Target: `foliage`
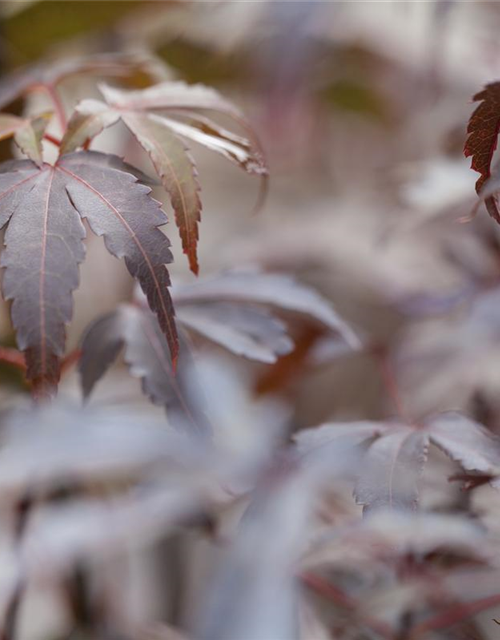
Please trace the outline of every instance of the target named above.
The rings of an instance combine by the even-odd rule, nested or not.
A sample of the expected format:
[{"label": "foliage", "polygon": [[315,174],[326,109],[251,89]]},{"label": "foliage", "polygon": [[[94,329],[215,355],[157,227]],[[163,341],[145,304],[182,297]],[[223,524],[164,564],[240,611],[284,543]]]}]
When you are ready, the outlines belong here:
[{"label": "foliage", "polygon": [[[401,221],[401,207],[415,208],[415,191],[381,181],[383,162],[400,169],[400,157],[391,145],[407,136],[412,151],[428,139],[427,120],[419,135],[408,84],[444,91],[438,50],[432,51],[433,73],[416,78],[396,60],[336,40],[330,50],[324,37],[312,42],[307,21],[322,3],[298,3],[282,21],[277,37],[252,55],[244,34],[233,59],[217,50],[225,68],[213,78],[232,79],[241,60],[251,58],[269,92],[262,117],[246,116],[224,90],[171,78],[169,69],[148,55],[117,53],[39,62],[0,81],[0,140],[12,140],[11,158],[0,165],[0,225],[4,230],[2,294],[8,305],[15,340],[0,347],[1,373],[22,371],[26,385],[6,388],[0,420],[0,553],[2,558],[0,632],[1,640],[364,640],[490,640],[497,636],[494,607],[500,607],[499,570],[500,408],[498,394],[500,243],[497,231],[500,172],[493,162],[500,125],[500,82],[489,83],[473,98],[480,103],[470,117],[464,151],[479,175],[474,206],[472,184],[450,204],[441,192],[435,209],[425,201],[425,215]],[[301,173],[273,222],[236,215],[246,174],[260,180],[261,197],[267,189],[268,145],[278,172],[293,165],[292,153],[278,157],[288,135],[321,158],[325,110],[332,107],[335,150],[341,149],[335,196],[321,194],[321,175]],[[204,222],[200,182],[217,156],[224,159],[222,196],[214,207],[203,184]],[[177,237],[166,238],[164,205],[172,210],[187,264],[174,265]],[[75,24],[83,5],[63,11],[61,35],[81,33],[91,16]],[[103,259],[84,299],[79,272],[91,267],[103,238]],[[461,132],[447,163],[459,165],[466,115],[445,112]],[[99,27],[116,21],[123,3],[105,3],[96,19]],[[116,294],[106,278],[114,257],[121,259],[123,288]],[[7,20],[7,31],[44,11],[39,2]],[[219,208],[226,209],[227,236],[209,238]],[[147,4],[148,30],[162,17],[163,3]],[[183,44],[209,57],[213,44],[205,31],[201,43]],[[183,32],[181,3],[172,3],[167,17]],[[374,153],[378,173],[371,188],[363,171]],[[73,301],[91,307],[82,333]],[[24,46],[30,59],[43,47],[44,34]],[[332,78],[322,72],[332,59],[347,62]],[[455,225],[484,204],[490,216]],[[37,597],[58,622],[36,616]],[[167,60],[179,43],[155,42]],[[442,30],[447,10],[441,6],[432,19]],[[209,257],[220,252],[230,256],[230,269]],[[141,3],[130,3],[126,14],[140,15]],[[436,180],[437,168],[426,158],[424,167]],[[206,147],[193,158],[188,143]],[[377,206],[384,214],[384,226],[376,225]]]}]

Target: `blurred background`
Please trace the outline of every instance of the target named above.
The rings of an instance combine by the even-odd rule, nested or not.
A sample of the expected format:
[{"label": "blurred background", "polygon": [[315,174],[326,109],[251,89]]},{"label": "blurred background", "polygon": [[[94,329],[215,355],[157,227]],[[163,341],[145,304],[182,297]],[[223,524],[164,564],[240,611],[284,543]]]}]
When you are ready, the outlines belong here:
[{"label": "blurred background", "polygon": [[[319,329],[302,322],[291,325],[297,349],[273,365],[233,364],[246,370],[254,397],[274,396],[288,401],[293,428],[311,426],[327,420],[375,420],[395,415],[394,383],[406,412],[416,420],[438,410],[462,409],[494,430],[500,425],[500,240],[499,228],[482,209],[473,221],[465,221],[475,202],[475,175],[463,154],[467,122],[473,108],[472,97],[485,83],[500,78],[500,3],[444,0],[434,2],[240,1],[27,1],[0,3],[0,73],[4,81],[12,71],[40,61],[105,52],[129,52],[150,54],[154,78],[175,78],[213,86],[236,103],[253,123],[268,157],[271,175],[267,200],[256,214],[259,182],[201,148],[193,149],[200,175],[203,209],[199,249],[202,274],[254,263],[270,271],[291,273],[326,296],[363,339],[366,348],[355,354],[329,350]],[[90,321],[131,297],[132,285],[123,265],[108,255],[100,242],[90,237],[68,343],[74,348]],[[134,400],[147,408],[138,384],[120,364],[99,385],[95,399]],[[150,172],[149,161],[120,125],[100,135],[91,148],[112,151]],[[60,90],[68,111],[83,97],[99,96],[94,77],[66,81]],[[177,282],[195,279],[189,272],[172,222],[167,230],[176,260],[170,271]],[[433,507],[446,509],[454,489],[436,490],[432,468],[423,481],[434,489],[429,495]],[[5,365],[2,369],[2,393],[7,404],[23,385]],[[0,337],[5,346],[14,343],[7,308],[1,307]],[[76,374],[64,378],[61,393],[79,396]],[[146,86],[151,80],[139,74],[130,81],[136,87]],[[4,142],[0,149],[4,158],[12,155],[12,143]],[[159,190],[156,194],[171,218],[170,205]],[[35,96],[27,108],[40,109]],[[19,112],[23,105],[14,102],[11,112]],[[436,467],[446,463],[437,456]]]}]

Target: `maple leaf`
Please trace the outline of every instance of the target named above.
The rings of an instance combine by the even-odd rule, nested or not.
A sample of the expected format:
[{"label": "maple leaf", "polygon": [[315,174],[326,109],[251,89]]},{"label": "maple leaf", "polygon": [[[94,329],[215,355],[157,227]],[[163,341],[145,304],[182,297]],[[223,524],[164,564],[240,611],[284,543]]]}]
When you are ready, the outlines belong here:
[{"label": "maple leaf", "polygon": [[[309,318],[314,322],[321,324],[342,340],[352,350],[360,349],[361,340],[350,326],[337,312],[330,302],[313,289],[296,281],[290,275],[263,272],[257,268],[247,267],[227,271],[219,274],[200,279],[193,283],[174,287],[173,295],[180,314],[185,314],[184,309],[195,305],[197,311],[203,315],[205,309],[209,309],[210,305],[226,303],[237,304],[244,307],[263,305],[282,311],[301,315]],[[268,325],[268,335],[272,328]],[[190,322],[185,323],[189,326]]]},{"label": "maple leaf", "polygon": [[141,70],[153,79],[154,75],[150,70],[151,61],[147,56],[131,54],[114,53],[116,54],[102,54],[80,58],[67,58],[63,60],[42,62],[21,69],[5,77],[0,83],[0,110],[31,90],[42,88],[55,87],[67,79],[75,75],[92,74],[111,77],[129,76],[137,70]]},{"label": "maple leaf", "polygon": [[[334,311],[330,304],[314,291],[297,283],[287,276],[261,273],[255,270],[229,272],[200,280],[192,285],[184,285],[173,289],[177,320],[184,328],[220,345],[233,353],[261,362],[272,363],[293,348],[293,343],[287,334],[286,325],[267,308],[261,308],[265,304],[309,315],[326,324],[351,345],[355,338],[353,333]],[[202,408],[191,403],[190,398],[203,395],[199,388],[193,393],[195,374],[191,354],[186,340],[181,340],[177,374],[173,375],[167,341],[140,295],[137,300],[135,305],[122,305],[114,312],[96,319],[88,328],[82,340],[79,369],[84,397],[88,398],[96,384],[124,348],[126,362],[132,375],[141,379],[143,392],[156,404],[164,406],[169,414],[175,411],[186,422],[200,431],[208,431],[208,424]]]},{"label": "maple leaf", "polygon": [[179,304],[178,321],[190,330],[224,347],[233,353],[250,359],[270,364],[276,362],[278,357],[290,353],[293,349],[293,343],[287,333],[286,325],[268,310],[252,306],[226,302],[205,303]]},{"label": "maple leaf", "polygon": [[190,86],[182,82],[165,82],[140,91],[124,91],[104,85],[99,87],[106,101],[84,100],[78,104],[71,118],[61,144],[61,153],[67,153],[84,146],[105,128],[115,124],[120,118],[147,153],[164,187],[169,194],[182,241],[183,251],[187,254],[191,270],[197,275],[199,268],[197,257],[198,225],[201,214],[200,188],[197,179],[197,171],[184,140],[190,140],[199,143],[220,154],[249,173],[262,176],[267,175],[267,170],[260,146],[223,128],[197,111],[213,111],[231,118],[253,135],[250,127],[241,113],[214,90],[200,85]]},{"label": "maple leaf", "polygon": [[429,439],[427,433],[415,429],[403,428],[395,430],[376,440],[369,448],[362,462],[361,470],[355,490],[356,501],[364,506],[365,512],[382,507],[386,507],[390,509],[414,509],[418,502],[418,481],[427,458]]},{"label": "maple leaf", "polygon": [[365,512],[383,508],[394,510],[414,510],[418,502],[418,483],[426,462],[429,444],[436,446],[453,460],[461,465],[464,470],[484,474],[495,488],[500,488],[500,439],[481,425],[457,412],[447,412],[430,417],[423,425],[360,422],[344,423],[332,423],[302,431],[294,436],[297,450],[301,456],[312,456],[320,460],[326,456],[334,456],[339,453],[346,454],[348,445],[352,448],[363,443],[368,444],[368,448],[359,466],[360,470],[354,494],[358,503],[363,504]]},{"label": "maple leaf", "polygon": [[60,357],[64,354],[65,326],[72,317],[72,292],[78,285],[78,265],[84,258],[85,229],[80,218],[86,218],[93,232],[104,237],[106,247],[114,256],[123,258],[129,271],[139,282],[166,336],[174,360],[178,349],[173,308],[168,290],[170,283],[166,265],[172,261],[168,238],[157,228],[168,221],[159,203],[150,197],[150,188],[140,184],[119,159],[94,152],[80,152],[61,157],[55,165],[43,164],[39,167],[30,161],[6,162],[0,175],[0,226],[8,225],[5,235],[5,246],[0,264],[4,267],[3,292],[5,298],[12,301],[11,315],[20,349],[25,352],[28,377],[40,395],[48,394],[58,381],[60,373]]},{"label": "maple leaf", "polygon": [[[483,90],[473,96],[473,100],[481,102],[470,117],[467,129],[468,136],[464,148],[465,157],[472,156],[471,168],[481,174],[476,183],[476,192],[480,194],[483,186],[491,176],[491,163],[497,144],[500,127],[500,82],[494,82],[485,86]],[[491,217],[500,223],[500,213],[496,199],[492,194],[484,200],[486,207]]]},{"label": "maple leaf", "polygon": [[125,361],[129,368],[131,375],[141,379],[143,392],[155,404],[164,406],[172,423],[186,426],[196,433],[209,433],[211,429],[202,407],[202,389],[196,388],[196,402],[191,402],[195,389],[194,366],[188,344],[185,340],[181,340],[177,366],[174,374],[169,347],[156,319],[149,310],[126,304],[119,306],[117,310],[98,319],[90,325],[82,340],[82,355],[79,362],[79,369],[84,397],[88,398],[97,382],[104,374],[118,356],[121,350],[125,349]]},{"label": "maple leaf", "polygon": [[41,115],[28,118],[23,118],[8,114],[0,114],[0,140],[13,137],[14,141],[21,151],[31,160],[40,166],[43,162],[42,155],[42,140],[45,130],[53,113],[45,113]]},{"label": "maple leaf", "polygon": [[415,512],[380,509],[361,521],[331,528],[309,549],[302,561],[305,568],[312,569],[338,565],[362,568],[365,563],[377,563],[378,560],[396,556],[403,557],[408,554],[417,554],[422,555],[445,550],[451,550],[476,560],[488,556],[488,541],[483,528],[464,516],[453,514],[443,514],[424,511]]}]

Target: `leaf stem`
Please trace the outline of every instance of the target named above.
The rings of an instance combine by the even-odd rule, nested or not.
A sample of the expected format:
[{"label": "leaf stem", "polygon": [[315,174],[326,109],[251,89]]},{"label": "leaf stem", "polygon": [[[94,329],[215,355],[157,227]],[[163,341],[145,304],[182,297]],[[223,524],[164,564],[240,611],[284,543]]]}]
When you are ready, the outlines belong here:
[{"label": "leaf stem", "polygon": [[52,84],[46,84],[45,87],[52,101],[60,123],[61,128],[64,133],[67,127],[67,120],[65,110],[63,104],[55,86]]},{"label": "leaf stem", "polygon": [[360,616],[361,622],[386,640],[394,640],[394,633],[390,626],[384,622],[365,615],[361,616],[356,601],[339,589],[319,576],[311,573],[303,573],[300,577],[303,584],[320,595],[334,603],[349,610],[354,611]]},{"label": "leaf stem", "polygon": [[22,352],[18,351],[17,349],[4,347],[0,347],[0,361],[5,362],[14,366],[24,371],[26,370],[25,360]]},{"label": "leaf stem", "polygon": [[71,367],[79,361],[82,351],[78,348],[72,351],[62,360],[61,367],[61,372],[64,373]]},{"label": "leaf stem", "polygon": [[[16,640],[17,636],[17,630],[20,606],[26,589],[26,583],[25,578],[21,576],[18,581],[7,603],[4,618],[3,627],[1,631],[0,640]],[[28,519],[32,510],[34,499],[33,494],[28,488],[15,507],[14,534],[14,542],[17,548],[21,547],[22,542]]]},{"label": "leaf stem", "polygon": [[61,143],[61,140],[58,138],[50,134],[46,133],[43,137],[48,141],[55,145],[56,147],[60,147]]},{"label": "leaf stem", "polygon": [[461,621],[500,604],[500,594],[496,594],[473,602],[465,603],[459,603],[440,612],[417,625],[413,629],[411,633],[411,638],[417,638],[433,630],[444,629],[448,628]]},{"label": "leaf stem", "polygon": [[400,419],[406,423],[413,424],[404,406],[395,374],[386,349],[383,345],[376,345],[369,350],[379,369],[380,374],[386,390]]}]

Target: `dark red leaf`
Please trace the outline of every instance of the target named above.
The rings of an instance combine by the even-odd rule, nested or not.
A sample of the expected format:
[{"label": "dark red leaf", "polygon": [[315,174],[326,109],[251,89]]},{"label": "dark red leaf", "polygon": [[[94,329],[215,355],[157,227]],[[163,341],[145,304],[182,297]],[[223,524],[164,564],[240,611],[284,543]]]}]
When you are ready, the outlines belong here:
[{"label": "dark red leaf", "polygon": [[[467,130],[468,134],[464,149],[464,153],[466,157],[472,156],[471,168],[481,174],[476,183],[476,190],[478,194],[491,174],[491,161],[497,145],[498,135],[500,128],[500,81],[489,84],[473,97],[473,101],[480,101],[479,105],[475,110],[470,118]],[[489,214],[500,224],[500,213],[495,196],[491,196],[484,201]]]},{"label": "dark red leaf", "polygon": [[79,217],[86,217],[92,229],[99,235],[104,235],[107,248],[113,255],[125,259],[128,270],[139,282],[166,335],[174,360],[178,349],[173,309],[168,289],[170,282],[166,266],[172,260],[167,237],[156,228],[167,221],[159,204],[150,197],[150,189],[138,183],[133,175],[115,168],[121,161],[105,162],[102,154],[82,152],[62,157],[55,166],[44,164],[40,167],[29,161],[9,162],[0,176],[0,227],[8,223],[1,265],[5,268],[3,284],[4,298],[13,301],[11,313],[17,336],[19,348],[25,352],[28,377],[41,395],[50,393],[60,376],[60,359],[64,353],[66,324],[72,317],[72,292],[78,285],[78,265],[83,259],[85,230]]},{"label": "dark red leaf", "polygon": [[185,340],[181,341],[178,365],[174,373],[168,344],[154,316],[146,309],[130,305],[121,305],[116,311],[98,319],[89,327],[82,341],[82,356],[79,363],[79,369],[84,396],[88,397],[96,384],[117,357],[121,349],[125,347],[125,360],[133,376],[141,379],[143,392],[154,403],[165,407],[172,424],[197,433],[208,433],[212,430],[202,407],[202,390],[197,388],[194,364],[189,348]]}]

